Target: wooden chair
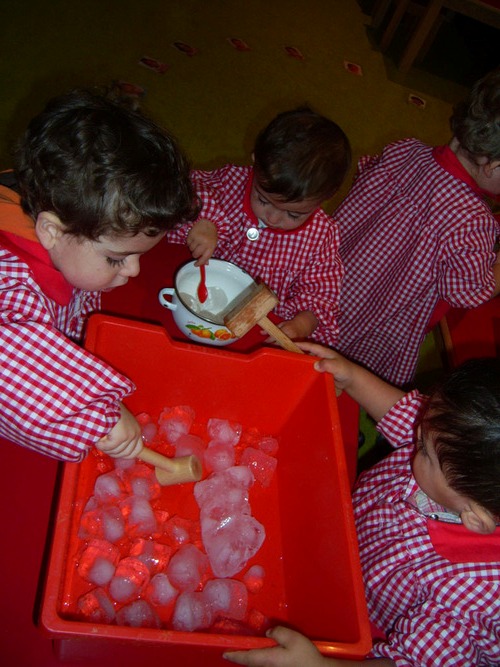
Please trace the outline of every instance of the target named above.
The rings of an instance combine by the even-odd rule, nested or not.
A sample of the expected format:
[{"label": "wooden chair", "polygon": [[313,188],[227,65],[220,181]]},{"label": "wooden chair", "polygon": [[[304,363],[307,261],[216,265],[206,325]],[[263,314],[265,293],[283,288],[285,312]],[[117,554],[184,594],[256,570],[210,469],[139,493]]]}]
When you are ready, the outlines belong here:
[{"label": "wooden chair", "polygon": [[408,41],[397,68],[403,73],[407,73],[417,58],[422,58],[424,54],[434,39],[445,16],[445,12],[456,12],[496,28],[500,28],[500,0],[425,0],[418,2],[410,0],[377,0],[372,11],[371,26],[375,29],[379,28],[386,19],[389,11],[393,10],[381,38],[380,47],[382,51],[387,50],[405,14],[409,13],[418,14],[420,18]]},{"label": "wooden chair", "polygon": [[372,9],[371,18],[371,27],[375,30],[379,28],[383,21],[392,4],[392,0],[376,0]]},{"label": "wooden chair", "polygon": [[430,32],[435,30],[436,23],[441,19],[442,10],[449,10],[459,13],[496,28],[500,28],[500,0],[430,0],[417,27],[408,42],[398,66],[399,70],[404,73],[409,71],[422,48],[428,40]]},{"label": "wooden chair", "polygon": [[[406,14],[410,14],[415,17],[414,24],[423,14],[427,4],[426,0],[377,0],[373,8],[371,22],[371,27],[376,30],[380,28],[386,20],[386,24],[380,40],[379,47],[382,52],[387,51],[399,26]],[[430,44],[441,24],[439,19],[427,37],[426,44],[422,47],[420,55],[423,57],[426,50],[426,46]],[[390,9],[392,13],[388,19],[387,18]]]}]

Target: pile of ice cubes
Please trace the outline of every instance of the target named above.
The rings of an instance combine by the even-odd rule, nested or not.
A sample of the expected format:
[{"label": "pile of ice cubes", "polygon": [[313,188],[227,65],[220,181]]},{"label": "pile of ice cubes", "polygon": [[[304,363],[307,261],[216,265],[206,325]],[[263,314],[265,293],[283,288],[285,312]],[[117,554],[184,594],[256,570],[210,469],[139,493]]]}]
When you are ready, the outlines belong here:
[{"label": "pile of ice cubes", "polygon": [[161,507],[162,490],[151,467],[133,460],[116,459],[114,468],[98,476],[91,496],[83,509],[79,526],[80,547],[77,559],[77,572],[89,588],[75,602],[77,616],[85,621],[138,627],[163,628],[185,631],[216,631],[261,634],[269,624],[264,614],[252,606],[251,598],[264,586],[265,571],[262,565],[248,563],[259,551],[266,537],[265,528],[252,514],[249,490],[255,485],[262,493],[270,485],[277,463],[278,441],[274,436],[262,436],[256,428],[246,428],[223,419],[211,418],[203,429],[193,429],[196,414],[189,405],[163,409],[157,422],[145,413],[138,415],[146,444],[161,451],[165,446],[172,448],[177,457],[195,453],[203,463],[204,474],[202,480],[193,485],[194,498],[199,509],[199,520],[171,514]]}]

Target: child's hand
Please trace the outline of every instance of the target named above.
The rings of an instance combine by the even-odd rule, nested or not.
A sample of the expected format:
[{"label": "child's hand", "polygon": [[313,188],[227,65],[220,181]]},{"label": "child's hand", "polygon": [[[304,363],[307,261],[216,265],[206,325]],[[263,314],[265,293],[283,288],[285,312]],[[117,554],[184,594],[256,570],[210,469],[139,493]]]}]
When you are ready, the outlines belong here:
[{"label": "child's hand", "polygon": [[[314,331],[318,325],[318,321],[315,315],[310,311],[302,311],[290,320],[285,320],[277,325],[290,339],[295,340],[307,339]],[[275,339],[271,336],[265,341],[269,343],[274,343]]]},{"label": "child's hand", "polygon": [[113,458],[135,458],[143,448],[143,444],[141,428],[134,416],[130,413],[123,403],[120,407],[121,413],[121,417],[117,423],[112,429],[107,436],[100,439],[96,444],[96,448],[104,452]]},{"label": "child's hand", "polygon": [[350,385],[357,367],[354,363],[345,358],[337,352],[327,347],[315,343],[305,342],[297,342],[298,347],[304,351],[321,358],[321,360],[315,362],[314,367],[318,372],[329,372],[334,376],[335,384],[338,389],[347,389]]},{"label": "child's hand", "polygon": [[199,266],[208,262],[214,251],[217,244],[217,230],[215,224],[209,220],[201,219],[196,222],[188,233],[187,240],[187,245],[192,255],[197,261],[194,265]]},{"label": "child's hand", "polygon": [[328,665],[333,667],[333,663],[325,658],[321,654],[311,641],[299,633],[282,626],[278,626],[267,632],[267,636],[279,644],[270,648],[256,649],[249,651],[235,651],[224,653],[223,657],[239,665],[246,665],[250,667],[320,667]]},{"label": "child's hand", "polygon": [[326,667],[327,663],[331,667],[336,663],[325,659],[319,652],[311,641],[299,633],[288,628],[279,626],[267,632],[267,636],[275,640],[279,646],[262,649],[257,649],[246,651],[227,652],[223,654],[224,658],[232,662],[249,667]]}]

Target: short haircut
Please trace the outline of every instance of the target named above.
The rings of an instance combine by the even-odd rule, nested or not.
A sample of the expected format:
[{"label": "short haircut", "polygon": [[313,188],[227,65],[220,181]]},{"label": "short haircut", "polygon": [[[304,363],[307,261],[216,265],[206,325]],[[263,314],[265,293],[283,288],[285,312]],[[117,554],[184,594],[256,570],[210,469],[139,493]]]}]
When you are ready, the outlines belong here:
[{"label": "short haircut", "polygon": [[474,84],[467,98],[456,106],[450,121],[451,128],[460,145],[474,157],[486,157],[489,161],[500,160],[500,68],[497,68],[486,75]]},{"label": "short haircut", "polygon": [[421,422],[423,434],[432,434],[435,449],[441,469],[450,487],[457,492],[488,510],[496,517],[500,517],[500,361],[496,358],[481,358],[467,361],[447,375],[432,393]]},{"label": "short haircut", "polygon": [[61,219],[68,234],[95,240],[102,236],[146,234],[154,237],[183,220],[194,219],[198,209],[194,192],[189,176],[190,164],[172,135],[139,112],[94,91],[74,90],[49,101],[44,110],[31,121],[15,152],[15,169],[23,210],[35,220],[41,211],[51,211]]},{"label": "short haircut", "polygon": [[351,161],[351,151],[349,141],[340,126],[306,106],[278,114],[257,136],[254,148],[255,175],[258,183],[266,193],[279,195],[286,201],[293,202],[309,199],[327,200],[336,192],[346,177]]}]

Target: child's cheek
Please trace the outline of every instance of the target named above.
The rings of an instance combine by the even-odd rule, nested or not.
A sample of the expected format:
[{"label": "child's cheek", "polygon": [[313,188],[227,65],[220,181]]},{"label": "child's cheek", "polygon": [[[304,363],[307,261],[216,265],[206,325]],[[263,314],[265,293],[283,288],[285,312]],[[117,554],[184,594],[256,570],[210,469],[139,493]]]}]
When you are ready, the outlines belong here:
[{"label": "child's cheek", "polygon": [[257,218],[263,217],[262,216],[262,205],[260,205],[258,201],[252,200],[251,203],[251,207],[254,214]]}]

